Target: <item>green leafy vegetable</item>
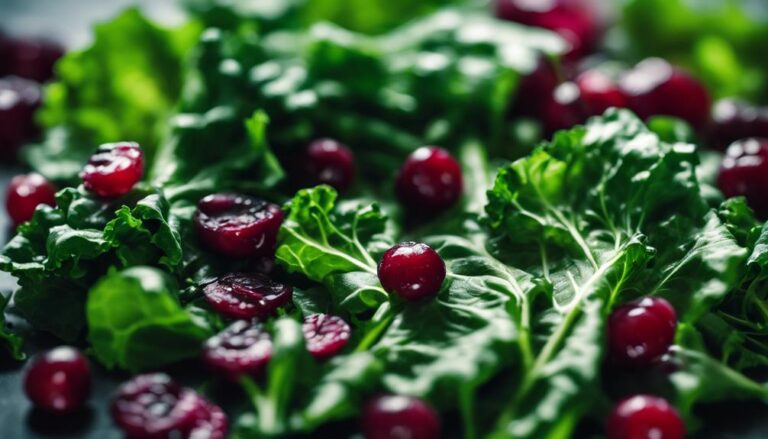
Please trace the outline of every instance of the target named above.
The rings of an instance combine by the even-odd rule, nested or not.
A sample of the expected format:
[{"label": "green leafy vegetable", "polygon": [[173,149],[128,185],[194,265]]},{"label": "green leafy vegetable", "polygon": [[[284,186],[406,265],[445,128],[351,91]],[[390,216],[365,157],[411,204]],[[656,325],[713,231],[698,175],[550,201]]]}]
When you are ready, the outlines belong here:
[{"label": "green leafy vegetable", "polygon": [[10,300],[10,297],[0,297],[0,344],[10,355],[14,360],[24,360],[26,355],[22,348],[23,346],[23,340],[19,335],[12,332],[6,325],[5,310]]}]

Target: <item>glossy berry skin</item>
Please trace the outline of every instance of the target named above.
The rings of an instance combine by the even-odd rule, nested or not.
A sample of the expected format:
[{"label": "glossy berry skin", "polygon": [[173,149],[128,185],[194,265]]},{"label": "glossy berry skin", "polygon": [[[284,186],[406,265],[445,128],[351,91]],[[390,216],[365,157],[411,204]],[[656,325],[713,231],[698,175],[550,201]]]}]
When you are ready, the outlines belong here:
[{"label": "glossy berry skin", "polygon": [[324,314],[315,314],[305,317],[303,325],[303,332],[305,337],[307,348],[311,355],[319,360],[324,360],[333,356],[340,352],[347,344],[350,338],[351,330],[350,326],[341,317]]},{"label": "glossy berry skin", "polygon": [[647,297],[618,307],[609,315],[608,326],[608,334],[609,348],[611,355],[615,361],[626,366],[641,367],[646,367],[666,353],[673,342],[677,324],[676,312],[670,303],[663,298]]},{"label": "glossy berry skin", "polygon": [[176,383],[167,374],[157,373],[136,376],[119,387],[111,405],[111,413],[114,421],[130,439],[166,439],[172,437],[186,438],[204,416],[206,408],[204,399],[191,390],[183,388]]},{"label": "glossy berry skin", "polygon": [[709,135],[713,146],[718,149],[724,150],[732,143],[739,140],[756,137],[761,138],[768,138],[768,107],[756,107],[745,102],[733,99],[724,99],[715,104],[712,111],[712,128]]},{"label": "glossy berry skin", "polygon": [[41,92],[39,84],[31,81],[15,77],[0,78],[0,161],[11,162],[15,160],[18,147],[34,136],[37,130],[34,121],[34,113],[41,103]]},{"label": "glossy berry skin", "polygon": [[403,204],[415,214],[432,215],[453,206],[461,197],[463,189],[463,179],[460,165],[452,155],[442,148],[434,147],[421,147],[412,153],[403,164],[396,179],[396,193],[399,200]]},{"label": "glossy berry skin", "polygon": [[86,358],[76,349],[64,346],[49,351],[36,357],[27,370],[24,381],[24,389],[27,396],[35,406],[47,412],[55,414],[68,414],[76,411],[83,407],[90,394],[91,382],[90,367]]},{"label": "glossy berry skin", "polygon": [[307,174],[313,185],[326,184],[331,186],[340,192],[347,190],[351,185],[355,176],[355,159],[350,149],[340,142],[330,139],[320,139],[311,143],[307,149],[305,160]]},{"label": "glossy berry skin", "polygon": [[685,435],[685,427],[677,411],[664,399],[649,395],[635,395],[620,402],[615,406],[610,415],[607,424],[607,434],[609,439],[683,439]]},{"label": "glossy berry skin", "polygon": [[230,273],[204,286],[203,291],[206,302],[215,311],[227,318],[238,319],[266,318],[274,314],[277,308],[291,301],[293,289],[288,285],[273,281],[263,274]]},{"label": "glossy berry skin", "polygon": [[271,338],[261,325],[242,320],[235,322],[223,331],[207,340],[203,349],[203,362],[209,369],[231,381],[237,382],[242,375],[254,376],[259,374],[270,360],[272,353],[272,343]]},{"label": "glossy berry skin", "polygon": [[383,288],[390,293],[395,293],[407,301],[416,301],[435,296],[439,291],[446,274],[446,268],[442,259],[432,248],[425,244],[414,242],[405,242],[396,245],[385,252],[378,266],[378,277]]},{"label": "glossy berry skin", "polygon": [[64,53],[64,49],[58,44],[44,39],[24,38],[0,38],[0,70],[3,74],[14,75],[39,82],[45,82],[53,77],[55,63]]},{"label": "glossy berry skin", "polygon": [[722,163],[717,182],[720,189],[726,197],[745,196],[750,206],[760,216],[765,217],[768,213],[768,199],[766,195],[768,191],[768,139],[751,138],[738,141],[729,146]]},{"label": "glossy berry skin", "polygon": [[643,119],[656,115],[664,115],[677,117],[686,121],[695,129],[700,130],[705,128],[710,118],[711,99],[708,92],[702,83],[683,71],[658,58],[651,58],[641,62],[632,70],[626,73],[620,80],[620,86],[629,99],[629,107]]},{"label": "glossy berry skin", "polygon": [[543,101],[542,111],[539,117],[544,127],[546,136],[550,137],[557,131],[570,128],[584,122],[586,117],[584,108],[580,100],[578,87],[573,82],[565,82],[556,88],[552,96]]},{"label": "glossy berry skin", "polygon": [[364,406],[361,419],[363,435],[367,439],[397,439],[401,438],[416,439],[436,439],[440,437],[440,423],[436,412],[425,402],[414,397],[394,395],[383,395],[372,399]]},{"label": "glossy berry skin", "polygon": [[129,193],[140,180],[143,174],[143,154],[138,144],[131,142],[121,142],[119,143],[107,144],[100,146],[96,153],[90,158],[80,175],[86,190],[104,198],[115,198]]},{"label": "glossy berry skin", "polygon": [[206,196],[198,204],[198,209],[194,217],[195,225],[200,239],[205,246],[211,250],[228,257],[236,258],[257,257],[270,257],[274,256],[278,231],[283,219],[283,212],[277,205],[252,197],[236,194],[223,193]]},{"label": "glossy berry skin", "polygon": [[594,116],[601,115],[609,108],[613,107],[620,108],[624,108],[628,106],[629,102],[628,98],[620,88],[616,82],[606,74],[598,70],[587,70],[579,75],[575,81],[579,90],[579,97],[582,103],[586,116]]},{"label": "glossy berry skin", "polygon": [[6,208],[9,215],[16,226],[31,219],[37,206],[42,205],[55,206],[55,198],[56,188],[42,176],[35,173],[24,175],[17,175],[11,181],[7,189],[6,198]]},{"label": "glossy berry skin", "polygon": [[556,69],[552,63],[546,58],[540,58],[537,64],[535,70],[521,78],[520,83],[513,101],[512,108],[512,116],[516,116],[539,117],[540,116],[544,101],[550,98],[557,87],[561,82]]}]

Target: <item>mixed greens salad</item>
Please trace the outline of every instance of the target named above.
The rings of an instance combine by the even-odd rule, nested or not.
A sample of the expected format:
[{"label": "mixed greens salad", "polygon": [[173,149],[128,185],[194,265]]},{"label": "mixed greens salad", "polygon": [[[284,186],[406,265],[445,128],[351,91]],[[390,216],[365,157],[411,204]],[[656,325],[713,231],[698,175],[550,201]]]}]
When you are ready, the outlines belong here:
[{"label": "mixed greens salad", "polygon": [[[214,364],[213,384],[241,387],[241,402],[228,424],[222,410],[155,375],[142,375],[119,393],[112,414],[130,437],[256,437],[349,437],[363,429],[365,437],[678,438],[707,424],[695,414],[700,405],[719,401],[768,399],[768,385],[757,377],[768,365],[768,234],[758,188],[722,190],[716,186],[721,154],[708,149],[722,140],[687,110],[645,114],[631,99],[591,106],[572,121],[573,102],[544,104],[531,81],[550,68],[559,79],[591,68],[612,79],[644,56],[664,56],[704,81],[713,96],[765,100],[768,17],[749,2],[626,1],[615,43],[580,64],[574,60],[573,41],[549,30],[498,19],[486,5],[424,1],[275,1],[269,2],[189,0],[189,22],[173,30],[153,23],[134,8],[96,27],[92,46],[63,56],[37,114],[44,136],[20,151],[25,164],[58,188],[54,201],[40,204],[1,251],[0,267],[18,280],[11,307],[36,329],[83,348],[96,364],[133,373],[154,372],[179,362]],[[179,423],[147,433],[121,411],[141,391],[159,386],[179,401],[198,400],[194,431]],[[656,395],[645,429],[616,421],[613,404],[635,394]],[[319,139],[343,143],[341,176],[320,174],[306,146]],[[0,340],[14,358],[24,360],[23,339],[3,325]],[[670,328],[621,320],[641,313],[667,312]],[[216,357],[221,349],[248,350],[248,370]],[[439,156],[442,180],[423,182],[420,165]],[[403,397],[391,420],[369,401]],[[429,184],[450,194],[424,192]],[[183,409],[169,402],[168,417]]]}]

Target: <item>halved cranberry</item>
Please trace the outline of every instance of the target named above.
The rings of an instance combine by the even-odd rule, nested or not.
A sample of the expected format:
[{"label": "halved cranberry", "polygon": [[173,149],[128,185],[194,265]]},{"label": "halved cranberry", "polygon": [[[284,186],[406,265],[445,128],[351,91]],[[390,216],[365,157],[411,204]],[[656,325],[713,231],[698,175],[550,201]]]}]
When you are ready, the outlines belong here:
[{"label": "halved cranberry", "polygon": [[440,424],[438,416],[432,407],[424,401],[410,396],[390,395],[383,395],[372,399],[364,406],[361,420],[363,433],[366,439],[390,439],[397,438],[420,439],[435,439],[440,437]]},{"label": "halved cranberry", "polygon": [[203,400],[197,412],[197,417],[191,430],[187,438],[192,439],[225,439],[228,429],[228,420],[226,415],[219,406]]},{"label": "halved cranberry", "polygon": [[520,82],[517,88],[512,107],[512,114],[522,116],[537,117],[541,114],[542,104],[545,100],[552,96],[555,89],[561,81],[555,68],[551,61],[545,58],[540,58],[535,70],[529,74],[521,78]]},{"label": "halved cranberry", "polygon": [[612,107],[623,108],[628,106],[628,98],[613,79],[605,73],[595,69],[596,70],[588,70],[580,74],[575,81],[578,86],[579,90],[580,99],[583,104],[587,116],[594,116],[603,114],[607,109]]},{"label": "halved cranberry", "polygon": [[543,101],[542,111],[540,118],[544,126],[547,137],[562,129],[567,129],[584,122],[585,118],[585,113],[584,108],[580,99],[578,86],[571,82],[565,82],[556,88],[553,95]]},{"label": "halved cranberry", "polygon": [[729,146],[722,163],[717,182],[720,189],[726,197],[745,196],[750,206],[761,216],[768,216],[768,199],[766,195],[768,191],[768,139],[751,138],[738,141]]},{"label": "halved cranberry", "polygon": [[326,359],[336,354],[344,348],[349,341],[351,330],[349,325],[341,317],[324,314],[315,314],[305,317],[303,325],[303,332],[305,337],[308,350],[316,359]]},{"label": "halved cranberry", "polygon": [[646,297],[637,301],[626,304],[614,310],[609,317],[608,326],[608,337],[610,351],[614,359],[620,363],[631,366],[647,366],[667,352],[674,339],[677,322],[676,312],[669,302],[661,298]]},{"label": "halved cranberry", "polygon": [[217,312],[228,318],[237,319],[266,318],[273,314],[277,308],[290,302],[293,290],[289,285],[276,282],[262,274],[230,273],[204,286],[203,291],[207,303]]},{"label": "halved cranberry", "polygon": [[227,256],[238,258],[256,256],[272,257],[274,254],[278,232],[283,219],[283,213],[279,206],[256,198],[242,195],[222,193],[205,196],[198,204],[198,209],[194,218],[197,231],[202,242],[210,249]]},{"label": "halved cranberry", "polygon": [[713,124],[710,136],[713,146],[723,150],[735,141],[755,137],[768,138],[768,107],[757,107],[736,99],[724,99],[716,103],[712,111]]},{"label": "halved cranberry", "polygon": [[322,184],[330,185],[340,192],[349,188],[353,181],[355,172],[355,163],[353,154],[348,147],[335,140],[329,139],[314,140],[307,149],[305,160],[306,164],[306,170],[313,185]]},{"label": "halved cranberry", "polygon": [[90,369],[87,359],[76,349],[64,346],[56,348],[38,356],[31,364],[26,373],[24,381],[24,389],[27,396],[36,406],[46,411],[56,414],[67,414],[76,411],[82,407],[90,394],[91,382]]},{"label": "halved cranberry", "polygon": [[132,439],[165,439],[173,437],[185,438],[196,425],[205,401],[193,391],[183,388],[176,383],[166,374],[158,373],[137,376],[120,386],[112,403],[111,410],[112,416],[116,424]]},{"label": "halved cranberry", "polygon": [[270,335],[259,324],[241,320],[235,322],[223,331],[209,339],[205,344],[203,350],[203,360],[207,367],[232,381],[237,382],[242,375],[256,375],[261,372],[270,359],[272,352],[272,343]]},{"label": "halved cranberry", "polygon": [[635,395],[620,402],[615,406],[609,417],[607,424],[607,434],[610,439],[683,439],[685,435],[685,427],[677,411],[664,399],[648,395]]},{"label": "halved cranberry", "polygon": [[55,63],[64,53],[63,47],[58,44],[48,40],[31,38],[5,38],[0,40],[0,57],[2,55],[3,69],[7,74],[11,74],[41,82],[45,82],[53,77]]},{"label": "halved cranberry", "polygon": [[696,129],[703,129],[709,121],[711,102],[709,94],[702,83],[683,71],[658,58],[651,58],[641,62],[621,78],[620,85],[629,98],[629,107],[643,119],[656,115],[664,115],[676,117],[683,119]]},{"label": "halved cranberry", "polygon": [[4,161],[13,161],[16,157],[17,148],[27,140],[34,136],[36,129],[34,121],[34,113],[41,103],[41,93],[39,83],[15,77],[0,78],[0,159]]},{"label": "halved cranberry", "polygon": [[13,222],[17,225],[30,220],[37,206],[45,204],[51,206],[55,206],[55,195],[56,191],[55,187],[42,176],[35,173],[24,175],[17,175],[11,181],[8,187],[6,195],[6,205],[7,211]]},{"label": "halved cranberry", "polygon": [[443,260],[432,248],[425,244],[414,242],[406,242],[395,245],[385,252],[378,266],[378,277],[383,288],[390,293],[396,293],[405,300],[414,301],[429,297],[435,296],[439,291],[446,274],[446,269]]},{"label": "halved cranberry", "polygon": [[99,147],[97,151],[89,160],[80,175],[83,181],[85,189],[101,197],[110,198],[127,194],[141,178],[143,173],[143,154],[138,144],[131,142],[123,142],[119,143],[106,144]]},{"label": "halved cranberry", "polygon": [[400,201],[415,213],[422,214],[432,214],[447,209],[456,203],[461,196],[463,188],[462,172],[459,164],[449,152],[441,148],[435,147],[421,147],[412,153],[406,160],[400,170],[396,182],[396,192]]}]

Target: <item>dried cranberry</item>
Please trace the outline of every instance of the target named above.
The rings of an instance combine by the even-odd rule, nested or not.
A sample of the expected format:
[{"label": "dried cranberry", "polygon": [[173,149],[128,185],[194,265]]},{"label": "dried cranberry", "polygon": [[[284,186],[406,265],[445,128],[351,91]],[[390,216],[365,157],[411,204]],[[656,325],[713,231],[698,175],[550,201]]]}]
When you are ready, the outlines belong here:
[{"label": "dried cranberry", "polygon": [[713,146],[723,150],[735,141],[755,137],[768,138],[768,107],[755,107],[745,102],[733,99],[724,99],[716,103],[712,112],[713,125],[710,135]]},{"label": "dried cranberry", "polygon": [[612,107],[623,108],[628,106],[628,98],[620,88],[616,82],[605,73],[598,70],[589,70],[580,74],[575,81],[578,86],[580,99],[586,112],[587,116],[602,115],[607,109]]},{"label": "dried cranberry", "polygon": [[53,77],[55,63],[64,53],[64,49],[60,45],[48,40],[29,38],[7,38],[0,41],[0,60],[3,64],[2,68],[5,73],[26,78],[39,82],[45,82]]},{"label": "dried cranberry", "polygon": [[225,193],[206,196],[198,204],[198,209],[194,218],[197,231],[202,242],[210,249],[226,256],[238,258],[256,256],[270,257],[274,255],[278,231],[283,219],[283,212],[278,206],[259,199],[242,195]]},{"label": "dried cranberry", "polygon": [[237,319],[265,318],[273,314],[277,308],[286,304],[292,299],[292,288],[288,285],[276,282],[261,274],[230,273],[204,286],[203,291],[207,303],[217,312],[228,318]]},{"label": "dried cranberry", "polygon": [[272,343],[271,338],[261,325],[241,320],[235,322],[223,331],[209,339],[205,344],[203,350],[203,360],[207,367],[232,381],[237,382],[242,375],[256,375],[261,372],[270,359],[272,352]]},{"label": "dried cranberry", "polygon": [[609,439],[644,439],[648,438],[659,439],[683,439],[685,435],[685,427],[677,411],[664,399],[648,395],[636,395],[620,402],[615,406],[609,417],[607,424],[607,434]]},{"label": "dried cranberry", "polygon": [[711,101],[706,88],[697,80],[685,72],[658,58],[651,58],[641,62],[632,70],[626,73],[620,81],[620,86],[627,95],[629,100],[629,107],[643,119],[656,115],[664,115],[676,117],[684,120],[697,130],[705,127],[709,121]]},{"label": "dried cranberry", "polygon": [[446,269],[443,260],[432,248],[425,244],[414,242],[405,242],[396,245],[385,252],[378,266],[378,276],[381,284],[386,291],[396,293],[405,300],[414,301],[436,295],[439,291],[446,274]]},{"label": "dried cranberry", "polygon": [[413,212],[417,214],[432,214],[447,209],[456,203],[461,196],[463,188],[462,172],[459,163],[446,150],[436,147],[421,147],[412,153],[406,160],[399,172],[396,182],[396,192],[400,201]]},{"label": "dried cranberry", "polygon": [[343,349],[349,341],[351,328],[341,317],[324,314],[314,314],[306,317],[303,324],[303,332],[305,337],[308,350],[316,359],[326,359],[333,356]]},{"label": "dried cranberry", "polygon": [[17,225],[30,220],[37,206],[42,205],[55,206],[55,187],[42,176],[35,173],[24,175],[17,175],[11,181],[8,187],[6,195],[6,207],[9,215],[13,222]]},{"label": "dried cranberry", "polygon": [[141,178],[143,173],[143,154],[138,144],[131,142],[122,142],[102,145],[89,160],[80,175],[83,181],[85,189],[101,197],[110,198],[127,194]]},{"label": "dried cranberry", "polygon": [[768,216],[768,199],[765,195],[768,190],[768,139],[760,139],[752,138],[734,142],[727,150],[721,166],[717,182],[720,189],[726,197],[745,196],[750,206],[762,217]]},{"label": "dried cranberry", "polygon": [[168,375],[157,373],[137,376],[120,386],[112,403],[111,410],[112,416],[116,424],[132,439],[166,439],[172,437],[186,437],[198,423],[200,415],[200,410],[204,410],[204,400],[191,390],[183,388],[173,381]]},{"label": "dried cranberry", "polygon": [[90,393],[91,384],[90,369],[87,359],[77,350],[66,346],[53,349],[37,357],[31,364],[26,373],[24,381],[24,390],[30,400],[38,407],[46,411],[56,414],[68,414],[82,408]]},{"label": "dried cranberry", "polygon": [[394,395],[383,395],[373,399],[364,406],[361,420],[363,433],[366,439],[392,439],[397,438],[420,439],[435,439],[440,437],[440,423],[437,415],[433,408],[423,401],[414,397]]},{"label": "dried cranberry", "polygon": [[15,160],[17,150],[24,142],[34,136],[36,129],[33,116],[41,101],[41,93],[39,84],[28,80],[14,77],[0,78],[0,159],[7,162]]},{"label": "dried cranberry", "polygon": [[355,163],[353,154],[348,147],[335,140],[329,139],[314,140],[307,149],[305,160],[307,173],[313,185],[322,184],[326,184],[333,187],[338,191],[344,191],[349,188],[353,181],[355,172]]},{"label": "dried cranberry", "polygon": [[631,366],[647,366],[667,352],[674,339],[677,322],[676,312],[669,302],[661,298],[653,298],[648,297],[622,306],[614,310],[609,317],[608,326],[608,337],[610,351],[614,359],[620,363]]}]

